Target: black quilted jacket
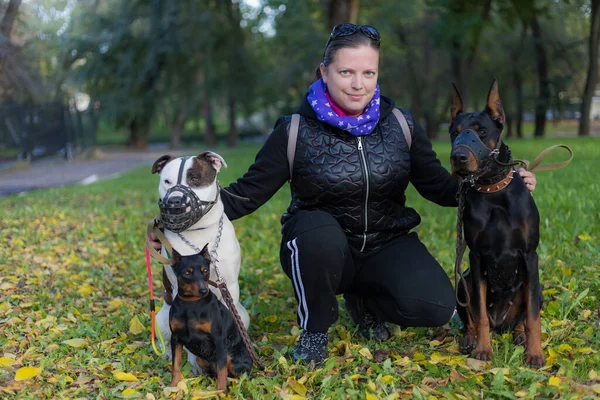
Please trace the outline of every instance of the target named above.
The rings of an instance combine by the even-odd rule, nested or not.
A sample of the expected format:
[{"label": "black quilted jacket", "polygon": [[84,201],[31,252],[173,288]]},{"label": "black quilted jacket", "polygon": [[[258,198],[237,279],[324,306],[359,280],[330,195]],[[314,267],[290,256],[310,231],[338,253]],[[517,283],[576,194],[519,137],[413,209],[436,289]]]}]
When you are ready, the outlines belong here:
[{"label": "black quilted jacket", "polygon": [[[457,184],[439,162],[428,138],[409,113],[403,110],[412,132],[412,142],[410,153],[399,124],[392,113],[394,105],[392,100],[382,96],[380,120],[375,131],[359,138],[317,120],[316,116],[305,97],[298,111],[302,115],[297,143],[292,183],[292,200],[287,211],[282,217],[283,224],[299,209],[326,211],[335,217],[347,234],[351,245],[361,251],[371,251],[383,245],[394,237],[405,234],[420,223],[420,217],[414,209],[405,206],[405,190],[409,182],[413,184],[420,194],[431,201],[444,206],[456,206]],[[232,220],[251,213],[271,198],[289,179],[287,152],[287,129],[290,117],[281,117],[246,174],[228,187],[232,193],[249,198],[249,202],[240,201],[230,196],[222,196],[227,216]]]}]

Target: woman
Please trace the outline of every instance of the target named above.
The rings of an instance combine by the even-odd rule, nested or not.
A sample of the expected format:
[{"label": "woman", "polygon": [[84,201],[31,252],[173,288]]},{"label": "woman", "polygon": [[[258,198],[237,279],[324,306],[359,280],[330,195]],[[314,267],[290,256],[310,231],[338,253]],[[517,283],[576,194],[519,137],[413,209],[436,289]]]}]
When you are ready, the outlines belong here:
[{"label": "woman", "polygon": [[[380,94],[378,84],[380,35],[374,27],[342,23],[334,28],[324,50],[323,60],[317,71],[317,81],[311,86],[298,111],[301,116],[292,177],[288,171],[287,140],[290,117],[281,117],[247,173],[229,186],[228,191],[252,201],[240,201],[231,196],[222,196],[227,217],[233,220],[253,212],[268,200],[291,178],[292,202],[283,217],[280,259],[283,269],[292,282],[298,306],[298,322],[303,332],[291,353],[292,359],[320,363],[327,357],[328,328],[339,318],[336,294],[343,293],[346,306],[362,337],[381,341],[389,339],[390,333],[384,322],[407,326],[441,326],[451,318],[455,304],[454,290],[448,276],[411,229],[420,224],[420,217],[414,209],[405,206],[405,189],[411,182],[423,197],[442,206],[456,206],[457,183],[441,165],[424,131],[407,111],[401,110],[411,130],[412,142],[410,149],[398,122],[392,113],[394,102]],[[523,170],[521,174],[532,192],[536,184],[534,175]]]}]

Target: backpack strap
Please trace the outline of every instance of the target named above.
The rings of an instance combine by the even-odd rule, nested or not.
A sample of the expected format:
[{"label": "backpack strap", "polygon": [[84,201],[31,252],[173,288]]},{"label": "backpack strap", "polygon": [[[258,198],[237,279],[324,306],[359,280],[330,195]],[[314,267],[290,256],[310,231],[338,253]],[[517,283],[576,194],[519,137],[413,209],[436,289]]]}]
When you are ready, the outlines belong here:
[{"label": "backpack strap", "polygon": [[403,133],[407,142],[409,151],[410,151],[411,146],[412,142],[412,137],[411,132],[407,123],[406,119],[404,115],[398,108],[395,108],[392,110],[394,115],[400,124]]},{"label": "backpack strap", "polygon": [[288,137],[287,151],[287,155],[289,167],[289,181],[292,181],[293,168],[297,138],[299,128],[300,116],[299,114],[293,114],[291,118]]}]

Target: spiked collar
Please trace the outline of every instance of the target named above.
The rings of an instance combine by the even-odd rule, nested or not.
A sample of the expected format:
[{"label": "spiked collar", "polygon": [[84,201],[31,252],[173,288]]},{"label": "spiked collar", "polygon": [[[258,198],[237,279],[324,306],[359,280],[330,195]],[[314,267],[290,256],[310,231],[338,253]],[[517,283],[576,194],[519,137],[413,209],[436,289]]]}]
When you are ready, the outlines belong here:
[{"label": "spiked collar", "polygon": [[501,180],[494,183],[489,184],[485,185],[480,184],[476,184],[472,187],[478,192],[483,193],[493,193],[498,192],[502,190],[508,186],[512,180],[515,171],[511,168],[506,176]]}]

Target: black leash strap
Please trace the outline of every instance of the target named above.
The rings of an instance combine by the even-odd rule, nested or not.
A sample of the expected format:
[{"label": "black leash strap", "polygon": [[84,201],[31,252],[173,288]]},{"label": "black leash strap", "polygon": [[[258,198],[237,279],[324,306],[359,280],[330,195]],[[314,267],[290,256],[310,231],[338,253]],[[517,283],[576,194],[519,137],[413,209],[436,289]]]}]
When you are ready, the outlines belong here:
[{"label": "black leash strap", "polygon": [[231,312],[238,331],[240,334],[245,347],[254,363],[260,370],[264,370],[264,366],[256,353],[252,343],[239,315],[239,314],[224,280],[221,280],[216,283],[209,280],[210,284],[216,287],[220,290],[223,299]]},{"label": "black leash strap", "polygon": [[[456,231],[456,257],[454,270],[455,274],[455,295],[457,303],[461,306],[467,308],[467,306],[470,302],[470,297],[466,281],[462,272],[461,266],[466,246],[463,235],[463,223],[465,204],[466,195],[468,188],[465,180],[460,180],[459,189],[457,193],[458,207],[458,211]],[[459,298],[459,281],[463,284],[465,290],[466,302],[462,302]]]}]

